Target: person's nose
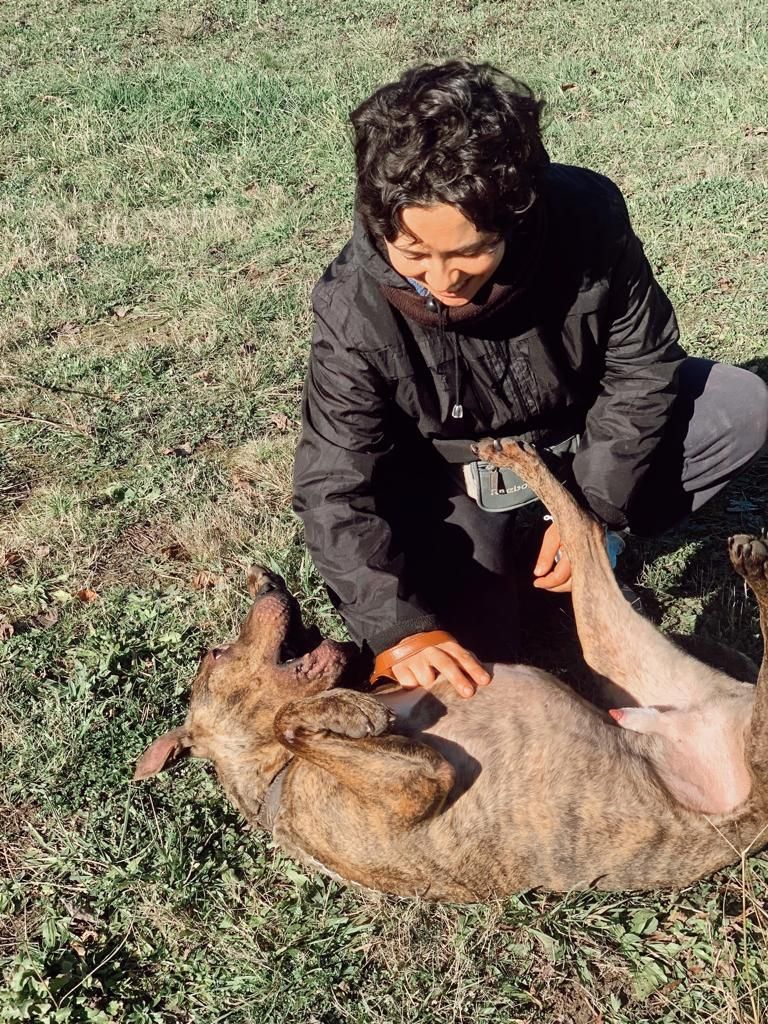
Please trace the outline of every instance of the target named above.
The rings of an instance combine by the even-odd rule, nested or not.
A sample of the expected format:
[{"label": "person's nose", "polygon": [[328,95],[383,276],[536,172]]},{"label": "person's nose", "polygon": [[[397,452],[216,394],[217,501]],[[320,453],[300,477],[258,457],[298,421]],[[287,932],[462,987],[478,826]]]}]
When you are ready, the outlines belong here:
[{"label": "person's nose", "polygon": [[461,282],[461,271],[457,268],[445,262],[432,261],[427,269],[426,276],[426,284],[432,291],[444,293],[449,292],[456,289]]}]

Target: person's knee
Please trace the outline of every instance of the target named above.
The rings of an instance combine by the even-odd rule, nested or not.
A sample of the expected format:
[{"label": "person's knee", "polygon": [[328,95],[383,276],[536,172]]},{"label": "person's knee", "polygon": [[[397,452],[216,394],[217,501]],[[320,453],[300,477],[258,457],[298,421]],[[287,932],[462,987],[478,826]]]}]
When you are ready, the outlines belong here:
[{"label": "person's knee", "polygon": [[768,385],[753,372],[737,367],[718,364],[723,404],[721,408],[727,415],[729,439],[737,465],[743,465],[750,461],[768,445]]},{"label": "person's knee", "polygon": [[759,384],[759,388],[755,389],[759,392],[756,402],[756,435],[759,440],[758,452],[768,447],[768,384],[754,374],[752,375]]}]

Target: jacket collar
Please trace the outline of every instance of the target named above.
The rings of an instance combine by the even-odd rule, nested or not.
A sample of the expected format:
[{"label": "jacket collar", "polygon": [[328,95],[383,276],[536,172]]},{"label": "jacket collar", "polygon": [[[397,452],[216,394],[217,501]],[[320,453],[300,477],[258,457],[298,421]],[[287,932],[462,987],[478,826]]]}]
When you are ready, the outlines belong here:
[{"label": "jacket collar", "polygon": [[493,319],[511,301],[527,289],[540,265],[545,245],[547,226],[546,203],[543,196],[525,217],[512,238],[508,238],[504,257],[493,276],[470,302],[460,307],[447,307],[438,302],[439,312],[430,311],[426,309],[427,296],[420,296],[408,281],[393,268],[386,257],[366,231],[359,214],[355,213],[351,244],[352,258],[357,266],[374,278],[388,301],[405,315],[425,326],[439,326],[443,323],[470,326]]}]

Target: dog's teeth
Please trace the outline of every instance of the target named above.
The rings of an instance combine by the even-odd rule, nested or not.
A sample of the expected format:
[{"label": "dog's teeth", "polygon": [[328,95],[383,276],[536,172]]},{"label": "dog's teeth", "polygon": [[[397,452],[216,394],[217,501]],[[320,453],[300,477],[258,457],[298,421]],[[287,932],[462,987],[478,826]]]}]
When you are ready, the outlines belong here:
[{"label": "dog's teeth", "polygon": [[500,440],[498,439],[494,439],[493,444],[493,446],[494,450],[498,452],[502,450],[502,445]]}]

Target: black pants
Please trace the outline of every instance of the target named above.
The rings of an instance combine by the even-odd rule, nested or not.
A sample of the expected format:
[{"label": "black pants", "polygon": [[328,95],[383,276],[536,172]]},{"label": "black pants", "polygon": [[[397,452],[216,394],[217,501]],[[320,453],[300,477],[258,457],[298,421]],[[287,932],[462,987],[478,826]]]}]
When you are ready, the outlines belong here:
[{"label": "black pants", "polygon": [[[518,655],[518,576],[530,577],[542,530],[521,531],[521,513],[486,513],[459,488],[433,458],[430,473],[420,457],[410,469],[401,462],[398,467],[407,478],[408,508],[403,508],[403,479],[392,482],[393,505],[387,514],[418,591],[456,638],[485,661],[510,661]],[[631,532],[650,537],[676,525],[720,491],[759,454],[768,441],[768,388],[758,376],[736,367],[691,357],[685,360],[680,370],[679,392],[665,438],[658,448],[655,461],[633,500],[629,513]]]}]

